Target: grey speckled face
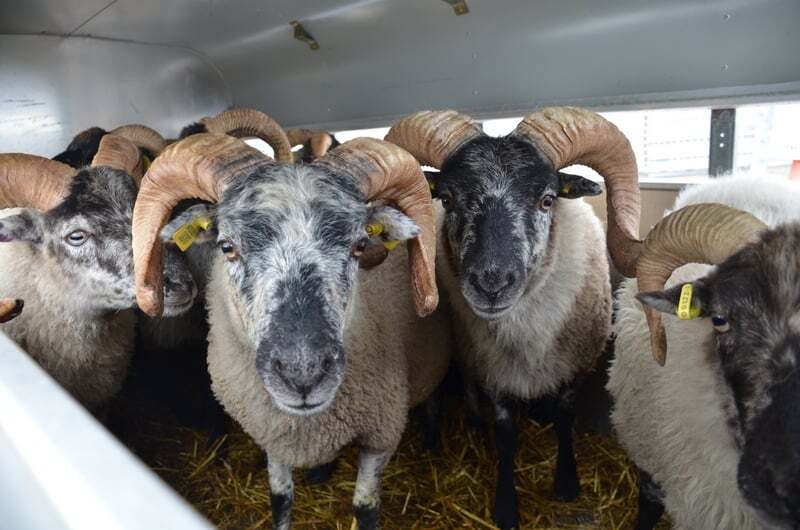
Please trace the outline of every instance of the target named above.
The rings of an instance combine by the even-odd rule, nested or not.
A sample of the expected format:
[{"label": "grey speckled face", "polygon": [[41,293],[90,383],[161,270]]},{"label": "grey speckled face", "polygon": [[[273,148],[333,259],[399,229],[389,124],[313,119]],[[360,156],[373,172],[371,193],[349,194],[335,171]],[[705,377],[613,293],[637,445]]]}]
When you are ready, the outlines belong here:
[{"label": "grey speckled face", "polygon": [[[256,368],[267,390],[279,408],[291,414],[308,415],[324,411],[334,399],[345,372],[344,326],[358,266],[354,251],[368,242],[366,226],[374,212],[364,204],[364,198],[351,177],[334,174],[314,164],[294,167],[271,165],[241,177],[227,188],[217,208],[218,246],[224,256],[231,291],[228,296],[249,341],[256,352]],[[395,221],[398,226],[389,227],[396,233],[404,230],[410,237],[418,232],[416,225],[400,212],[388,216],[384,210],[379,217],[385,223]]]},{"label": "grey speckled face", "polygon": [[[69,194],[59,205],[44,214],[30,209],[0,220],[0,241],[27,241],[43,253],[44,263],[50,264],[57,281],[79,293],[74,302],[92,310],[115,311],[131,308],[135,305],[131,234],[132,213],[137,190],[133,179],[125,173],[105,167],[83,169],[74,177]],[[167,251],[165,262],[165,306],[167,314],[179,314],[192,305],[196,289],[185,262],[172,251]]]},{"label": "grey speckled face", "polygon": [[217,208],[218,244],[227,261],[226,266],[235,292],[231,294],[248,336],[257,352],[256,366],[268,391],[281,409],[293,414],[313,414],[326,408],[333,400],[344,373],[343,329],[347,304],[358,266],[352,247],[366,237],[367,208],[354,182],[312,166],[271,166],[237,181],[227,189]]},{"label": "grey speckled face", "polygon": [[494,138],[483,136],[471,141],[448,159],[435,179],[435,195],[441,199],[447,212],[447,234],[454,268],[460,276],[463,295],[476,314],[487,319],[498,318],[511,309],[521,296],[528,284],[528,279],[542,259],[548,244],[553,212],[559,189],[559,175],[529,143],[514,137]]}]

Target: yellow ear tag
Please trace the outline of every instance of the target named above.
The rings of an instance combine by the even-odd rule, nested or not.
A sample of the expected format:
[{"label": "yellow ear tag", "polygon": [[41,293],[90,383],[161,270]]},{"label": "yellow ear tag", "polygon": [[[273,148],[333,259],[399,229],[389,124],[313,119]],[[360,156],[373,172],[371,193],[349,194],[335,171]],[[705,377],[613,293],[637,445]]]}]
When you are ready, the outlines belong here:
[{"label": "yellow ear tag", "polygon": [[434,183],[429,181],[428,184],[430,192],[435,190],[435,185]]},{"label": "yellow ear tag", "polygon": [[[371,237],[380,235],[385,233],[385,228],[383,224],[377,223],[371,223],[366,225],[366,230],[367,234]],[[383,241],[383,244],[386,249],[390,251],[397,247],[401,241],[395,240],[390,241]]]},{"label": "yellow ear tag", "polygon": [[366,225],[366,230],[367,234],[371,237],[376,236],[382,234],[385,230],[384,226],[379,223],[371,223]]},{"label": "yellow ear tag", "polygon": [[693,285],[690,283],[685,283],[682,287],[678,305],[676,312],[677,317],[681,320],[690,320],[700,317],[700,307],[692,306]]},{"label": "yellow ear tag", "polygon": [[560,193],[562,195],[566,195],[570,193],[571,189],[569,186],[566,186],[561,188]]},{"label": "yellow ear tag", "polygon": [[192,245],[201,231],[207,230],[211,227],[212,223],[211,219],[207,217],[198,217],[178,228],[173,235],[172,238],[180,250],[184,252]]},{"label": "yellow ear tag", "polygon": [[146,173],[149,169],[152,163],[152,161],[148,156],[144,155],[143,154],[141,158],[143,170]]}]

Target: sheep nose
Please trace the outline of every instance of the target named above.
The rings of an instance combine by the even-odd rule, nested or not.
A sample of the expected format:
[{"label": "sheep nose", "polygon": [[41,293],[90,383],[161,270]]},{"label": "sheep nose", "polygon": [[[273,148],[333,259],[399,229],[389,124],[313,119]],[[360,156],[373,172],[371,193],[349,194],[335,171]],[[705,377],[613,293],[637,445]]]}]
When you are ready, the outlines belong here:
[{"label": "sheep nose", "polygon": [[516,283],[516,275],[512,272],[506,272],[495,269],[487,269],[480,272],[480,274],[472,273],[469,278],[470,282],[475,289],[489,300],[495,302],[501,294]]},{"label": "sheep nose", "polygon": [[288,363],[277,359],[273,359],[271,366],[273,372],[279,377],[286,387],[297,393],[304,401],[313,391],[328,375],[332,375],[335,362],[334,353],[328,353],[318,362],[300,366],[293,363]]},{"label": "sheep nose", "polygon": [[164,290],[165,294],[170,294],[176,292],[192,291],[191,286],[188,282],[166,276],[164,278]]}]

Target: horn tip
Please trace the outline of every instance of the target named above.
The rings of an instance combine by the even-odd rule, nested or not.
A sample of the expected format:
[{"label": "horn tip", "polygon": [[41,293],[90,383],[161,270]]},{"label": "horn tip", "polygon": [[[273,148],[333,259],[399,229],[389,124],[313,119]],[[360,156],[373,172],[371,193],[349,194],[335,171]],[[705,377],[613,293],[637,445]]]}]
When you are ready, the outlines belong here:
[{"label": "horn tip", "polygon": [[150,317],[160,317],[163,312],[163,300],[159,293],[161,291],[148,287],[142,287],[137,290],[136,296],[137,302],[141,310]]},{"label": "horn tip", "polygon": [[438,292],[432,292],[434,293],[429,293],[417,298],[416,303],[416,310],[417,314],[420,318],[424,318],[432,314],[437,309],[439,300]]}]

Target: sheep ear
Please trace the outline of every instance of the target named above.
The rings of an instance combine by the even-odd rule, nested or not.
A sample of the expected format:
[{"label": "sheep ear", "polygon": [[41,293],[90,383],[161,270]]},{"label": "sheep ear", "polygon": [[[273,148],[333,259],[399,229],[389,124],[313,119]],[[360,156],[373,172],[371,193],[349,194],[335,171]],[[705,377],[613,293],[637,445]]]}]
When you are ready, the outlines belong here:
[{"label": "sheep ear", "polygon": [[[680,284],[664,291],[655,291],[639,293],[635,297],[643,304],[664,313],[675,315],[677,311],[682,289],[684,284]],[[704,297],[705,290],[701,284],[696,282],[692,284],[692,297],[691,306],[699,311],[699,316],[705,316],[704,308],[708,305],[704,302]]]},{"label": "sheep ear", "polygon": [[[200,221],[211,220],[214,218],[215,210],[213,206],[208,204],[197,204],[188,208],[173,218],[162,230],[160,236],[163,242],[168,243],[175,244],[173,237],[178,230],[186,226]],[[217,232],[212,222],[207,229],[202,230],[198,230],[191,244],[200,244],[216,240]]]},{"label": "sheep ear", "polygon": [[405,241],[419,235],[421,230],[413,220],[397,209],[387,206],[379,206],[372,209],[368,222],[368,226],[379,227],[379,238],[386,242],[394,242]]},{"label": "sheep ear", "polygon": [[0,242],[24,241],[36,244],[40,244],[43,239],[43,232],[42,214],[36,210],[30,209],[21,209],[15,214],[0,218]]},{"label": "sheep ear", "polygon": [[599,184],[580,176],[558,171],[559,185],[559,189],[558,196],[561,197],[571,199],[587,196],[594,196],[602,193],[602,189]]}]

